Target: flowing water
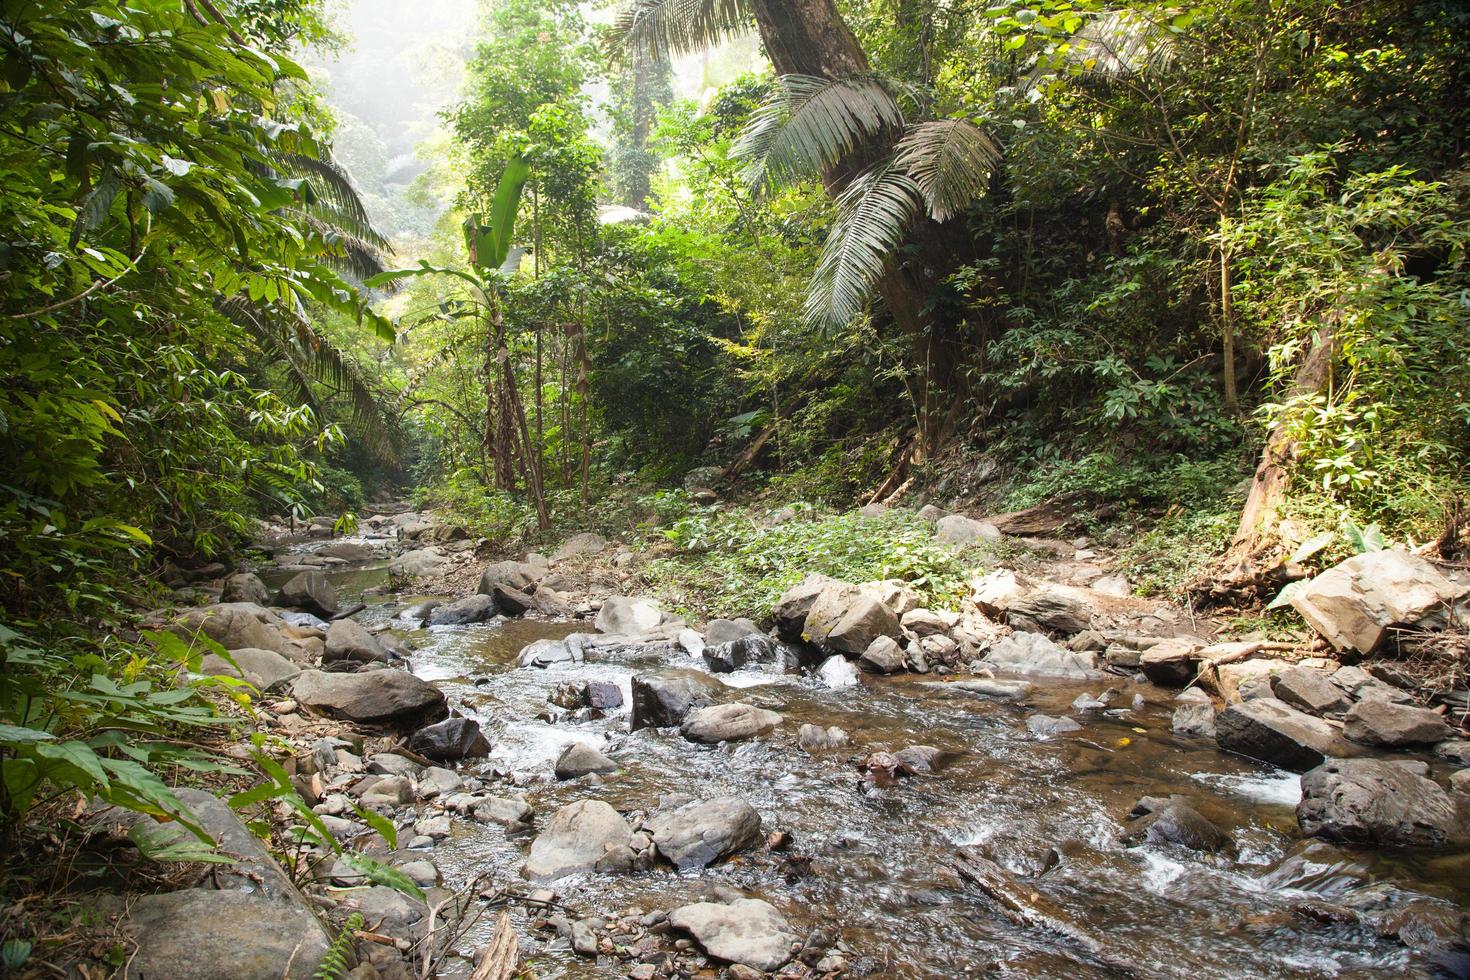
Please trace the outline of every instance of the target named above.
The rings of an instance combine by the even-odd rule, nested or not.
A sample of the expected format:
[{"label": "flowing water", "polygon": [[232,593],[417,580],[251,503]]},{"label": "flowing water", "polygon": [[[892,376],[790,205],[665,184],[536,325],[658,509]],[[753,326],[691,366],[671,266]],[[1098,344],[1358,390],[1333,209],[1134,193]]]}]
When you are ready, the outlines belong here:
[{"label": "flowing water", "polygon": [[[581,914],[664,909],[708,897],[715,882],[770,901],[802,932],[821,925],[839,926],[858,974],[889,977],[1015,976],[1044,978],[1120,976],[1058,934],[1012,924],[987,898],[964,885],[949,864],[958,845],[974,845],[1068,914],[1074,924],[1101,942],[1111,962],[1128,961],[1138,977],[1442,977],[1433,964],[1363,927],[1299,912],[1374,884],[1470,905],[1470,856],[1452,851],[1415,855],[1349,850],[1299,838],[1293,809],[1300,794],[1296,775],[1216,751],[1212,742],[1179,738],[1170,732],[1171,692],[1118,679],[1119,706],[1142,694],[1138,709],[1087,718],[1069,710],[1074,697],[1099,686],[1045,682],[1021,705],[926,688],[921,677],[863,678],[860,687],[831,691],[810,677],[749,670],[721,676],[747,700],[782,712],[785,723],[770,737],[716,748],[688,743],[675,732],[627,731],[626,707],[596,722],[536,721],[559,682],[610,679],[627,691],[633,674],[670,665],[667,657],[560,665],[547,670],[517,668],[516,655],[527,642],[590,627],[521,620],[486,625],[401,631],[414,647],[414,673],[440,683],[454,704],[481,721],[495,744],[490,758],[467,767],[472,772],[510,771],[536,809],[538,822],[578,798],[602,798],[626,814],[652,811],[666,795],[743,797],[762,814],[766,831],[789,831],[793,845],[781,853],[751,853],[705,871],[583,876],[558,882],[557,891]],[[1160,845],[1127,846],[1120,840],[1129,810],[1139,796],[1180,794],[1235,839],[1237,854],[1216,856]],[[488,872],[498,880],[515,881],[531,838],[463,820],[433,854],[451,888]],[[852,756],[927,744],[951,754],[947,766],[878,790],[862,783]],[[576,958],[563,942],[529,931],[524,911],[514,909],[524,946],[542,977],[625,976],[627,965]],[[553,780],[552,761],[573,740],[596,745],[623,767],[594,786]],[[852,745],[812,757],[796,746],[796,730],[806,722],[846,729]],[[1043,741],[1029,734],[1024,719],[1035,711],[1078,717],[1084,730]],[[414,596],[370,599],[364,622],[383,622]],[[345,591],[372,583],[375,575],[360,569],[332,573]]]}]

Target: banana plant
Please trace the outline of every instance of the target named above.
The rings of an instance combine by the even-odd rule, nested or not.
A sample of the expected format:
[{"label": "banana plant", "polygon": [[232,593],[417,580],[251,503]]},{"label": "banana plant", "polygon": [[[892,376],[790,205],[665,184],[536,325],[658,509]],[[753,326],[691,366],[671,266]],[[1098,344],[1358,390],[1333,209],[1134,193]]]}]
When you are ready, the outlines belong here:
[{"label": "banana plant", "polygon": [[370,287],[389,285],[419,276],[449,276],[465,282],[479,310],[479,318],[485,329],[485,446],[495,466],[495,476],[502,489],[512,489],[517,463],[535,504],[541,529],[550,528],[550,518],[545,499],[539,448],[532,442],[514,371],[502,313],[501,290],[505,280],[517,270],[525,250],[512,244],[523,188],[530,175],[529,163],[518,155],[509,161],[492,197],[488,212],[470,212],[463,224],[468,262],[465,270],[433,265],[422,259],[416,268],[387,271],[364,281]]}]

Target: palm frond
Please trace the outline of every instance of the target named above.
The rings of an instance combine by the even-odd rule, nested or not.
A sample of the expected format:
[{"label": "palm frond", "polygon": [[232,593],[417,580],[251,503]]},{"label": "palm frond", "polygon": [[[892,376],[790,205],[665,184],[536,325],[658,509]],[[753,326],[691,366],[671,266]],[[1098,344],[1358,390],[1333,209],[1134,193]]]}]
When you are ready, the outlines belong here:
[{"label": "palm frond", "polygon": [[991,174],[1000,163],[1002,151],[991,137],[969,121],[960,119],[945,119],[917,124],[909,129],[895,147],[895,162],[911,176],[920,189],[929,212],[936,221],[944,221],[966,209],[986,193]]},{"label": "palm frond", "polygon": [[1033,87],[1053,72],[1063,71],[1079,84],[1109,87],[1125,79],[1167,71],[1178,53],[1180,41],[1169,29],[1136,10],[1123,8],[1096,13],[1074,34],[1056,46],[1048,57],[1044,57],[1022,84],[1023,89]]},{"label": "palm frond", "polygon": [[752,185],[822,173],[836,166],[863,138],[903,126],[903,115],[896,100],[880,80],[873,76],[857,76],[835,79],[804,75],[779,76],[771,95],[754,111],[731,151],[733,157],[748,161],[744,176]]},{"label": "palm frond", "polygon": [[924,207],[924,195],[916,181],[891,158],[861,173],[836,199],[837,217],[825,241],[821,258],[810,283],[803,314],[809,324],[820,329],[840,329],[864,309],[888,263],[901,244],[909,223]]},{"label": "palm frond", "polygon": [[630,0],[620,12],[610,31],[610,39],[614,44],[630,49],[639,56],[663,60],[675,54],[683,54],[712,47],[727,37],[749,30],[754,24],[751,0]]},{"label": "palm frond", "polygon": [[358,192],[346,170],[329,157],[320,158],[298,153],[280,155],[276,162],[284,169],[309,181],[315,200],[309,203],[328,209],[338,215],[341,221],[351,225],[354,234],[384,251],[392,251],[389,242],[375,229]]},{"label": "palm frond", "polygon": [[349,275],[360,281],[365,280],[385,272],[387,268],[383,260],[382,252],[372,241],[363,239],[329,218],[324,218],[310,212],[303,211],[297,214],[298,219],[304,227],[321,239],[328,247],[328,253],[320,258],[323,263],[340,274]]}]

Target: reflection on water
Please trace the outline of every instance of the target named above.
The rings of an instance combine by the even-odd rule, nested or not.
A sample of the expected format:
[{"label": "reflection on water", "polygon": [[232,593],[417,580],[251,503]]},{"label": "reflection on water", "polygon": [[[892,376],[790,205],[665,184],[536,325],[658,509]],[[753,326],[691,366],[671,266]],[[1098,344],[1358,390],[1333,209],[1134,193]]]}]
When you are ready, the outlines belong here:
[{"label": "reflection on water", "polygon": [[[693,745],[674,733],[626,732],[626,707],[597,721],[549,723],[535,719],[559,682],[609,679],[627,691],[633,674],[669,665],[662,659],[559,665],[547,670],[519,669],[515,658],[524,644],[588,627],[517,620],[486,625],[409,631],[415,672],[440,682],[453,702],[482,722],[495,745],[491,756],[470,767],[475,772],[507,771],[536,808],[539,826],[558,808],[577,799],[601,798],[629,815],[653,810],[666,795],[744,797],[763,815],[766,829],[788,831],[795,841],[789,852],[747,854],[712,870],[566,879],[557,887],[577,913],[663,909],[706,897],[717,882],[773,902],[798,928],[837,923],[866,975],[892,977],[1020,976],[1041,978],[1118,976],[1054,934],[1013,925],[984,898],[965,888],[948,864],[956,845],[973,844],[1016,875],[1040,872],[1053,848],[1061,859],[1044,876],[1026,881],[1145,978],[1434,976],[1426,963],[1354,926],[1318,922],[1291,912],[1305,897],[1334,898],[1376,879],[1466,903],[1466,856],[1439,854],[1415,861],[1298,840],[1293,808],[1300,792],[1295,775],[1220,753],[1210,743],[1173,736],[1167,692],[1122,683],[1121,705],[1143,693],[1143,707],[1113,716],[1076,716],[1069,706],[1086,685],[1044,684],[1022,705],[938,692],[915,679],[863,677],[861,687],[831,692],[807,677],[747,671],[738,676],[739,697],[782,710],[786,721],[770,738],[720,747]],[[1127,848],[1119,840],[1128,811],[1141,795],[1181,794],[1235,839],[1239,853],[1231,858],[1151,845]],[[451,887],[488,871],[502,881],[515,881],[530,839],[471,822],[433,853]],[[913,744],[931,745],[953,754],[941,771],[877,791],[862,786],[852,757]],[[542,977],[625,976],[627,966],[579,959],[561,943],[528,931],[524,910],[511,910]],[[551,762],[573,740],[596,745],[623,767],[596,785],[555,782]],[[796,729],[807,722],[847,729],[853,744],[812,758],[796,746]],[[1027,733],[1024,719],[1035,711],[1077,717],[1084,730],[1042,742]],[[389,603],[362,614],[369,621],[387,622],[396,607]],[[488,937],[477,931],[460,944],[473,951]]]}]

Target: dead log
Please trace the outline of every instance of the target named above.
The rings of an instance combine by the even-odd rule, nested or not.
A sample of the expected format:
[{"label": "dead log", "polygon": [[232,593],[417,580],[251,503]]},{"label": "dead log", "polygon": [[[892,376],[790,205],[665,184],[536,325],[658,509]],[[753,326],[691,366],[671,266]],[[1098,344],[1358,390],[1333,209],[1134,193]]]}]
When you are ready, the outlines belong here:
[{"label": "dead log", "polygon": [[468,980],[513,980],[518,976],[519,958],[518,940],[508,913],[502,910],[490,943],[481,953],[475,969]]}]

